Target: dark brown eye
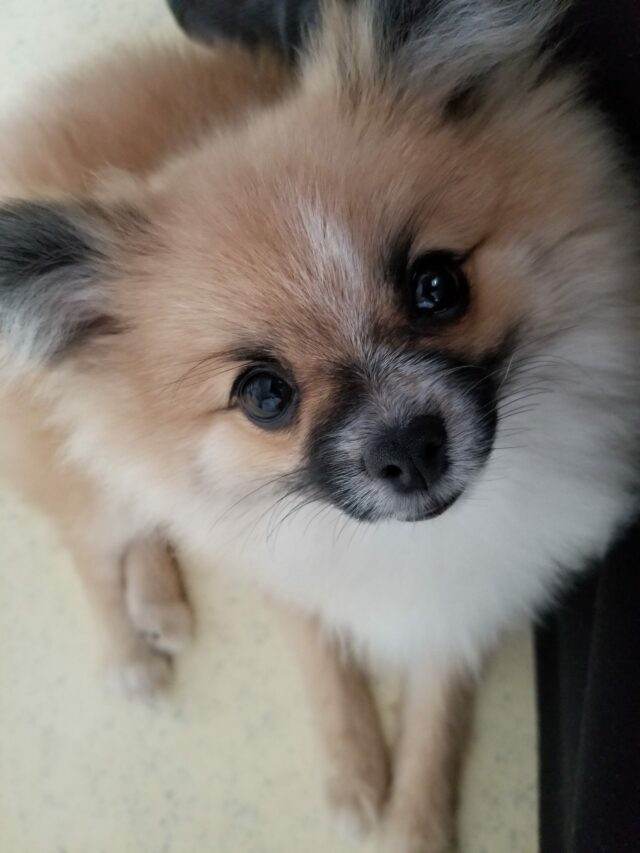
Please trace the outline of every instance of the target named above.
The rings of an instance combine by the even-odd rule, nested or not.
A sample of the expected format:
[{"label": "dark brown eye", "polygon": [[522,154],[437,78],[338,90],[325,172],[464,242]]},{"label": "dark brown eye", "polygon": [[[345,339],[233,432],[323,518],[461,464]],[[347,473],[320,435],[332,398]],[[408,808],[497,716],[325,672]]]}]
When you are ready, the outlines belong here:
[{"label": "dark brown eye", "polygon": [[465,274],[453,255],[445,252],[433,252],[418,257],[410,266],[408,274],[408,284],[412,310],[417,317],[439,322],[459,318],[466,310],[469,303],[469,285]]},{"label": "dark brown eye", "polygon": [[250,369],[239,377],[236,383],[233,396],[248,418],[257,425],[264,428],[275,429],[286,425],[290,422],[295,410],[296,393],[293,387],[276,369],[269,366],[257,366]]}]

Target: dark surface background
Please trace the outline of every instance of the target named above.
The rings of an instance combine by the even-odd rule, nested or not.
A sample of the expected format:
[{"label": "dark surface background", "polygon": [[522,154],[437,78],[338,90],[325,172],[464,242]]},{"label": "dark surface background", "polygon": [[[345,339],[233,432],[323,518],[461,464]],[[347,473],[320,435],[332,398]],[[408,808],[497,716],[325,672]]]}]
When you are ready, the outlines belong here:
[{"label": "dark surface background", "polygon": [[[559,607],[542,620],[536,636],[540,756],[540,844],[542,853],[623,853],[640,849],[640,522],[622,534],[605,559],[568,593]],[[556,36],[561,44],[561,61],[582,63],[588,76],[589,96],[598,103],[618,131],[637,171],[640,164],[640,0],[576,0]],[[168,0],[180,24],[193,37],[206,42],[222,36],[254,45],[267,42],[293,60],[305,28],[312,25],[319,2],[313,0]]]},{"label": "dark surface background", "polygon": [[[567,596],[561,606],[543,621],[536,634],[538,706],[540,742],[540,848],[543,853],[616,853],[640,850],[640,523],[636,522],[611,549],[606,559]],[[619,132],[637,174],[640,163],[640,3],[635,0],[577,0],[563,28],[567,39],[566,58],[584,62],[593,97]]]}]

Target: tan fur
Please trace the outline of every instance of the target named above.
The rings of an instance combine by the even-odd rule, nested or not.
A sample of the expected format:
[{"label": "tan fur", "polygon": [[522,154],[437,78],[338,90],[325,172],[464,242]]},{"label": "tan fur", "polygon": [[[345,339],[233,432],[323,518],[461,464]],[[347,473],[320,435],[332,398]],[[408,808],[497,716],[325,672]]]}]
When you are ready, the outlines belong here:
[{"label": "tan fur", "polygon": [[[129,174],[146,175],[168,157],[194,144],[200,136],[239,118],[250,107],[273,100],[287,85],[288,77],[278,62],[267,57],[257,59],[232,47],[214,54],[191,46],[169,49],[152,46],[144,54],[128,49],[96,65],[88,73],[84,68],[41,94],[35,107],[18,117],[0,144],[0,190],[5,197],[63,197],[91,191],[106,196],[132,192]],[[51,407],[37,397],[42,378],[34,373],[29,378],[23,377],[19,387],[3,389],[0,451],[3,472],[30,499],[55,519],[71,551],[106,634],[105,651],[109,668],[118,671],[126,688],[136,692],[158,687],[168,679],[168,659],[157,653],[176,651],[191,631],[178,586],[169,580],[173,570],[159,538],[128,546],[122,513],[108,503],[91,477],[64,461],[64,432],[51,423]],[[129,568],[125,603],[125,560]]]},{"label": "tan fur", "polygon": [[289,81],[289,76],[278,62],[267,55],[257,58],[231,46],[217,54],[191,45],[171,48],[151,45],[142,50],[125,47],[117,48],[111,57],[62,77],[56,85],[46,87],[12,123],[10,136],[0,139],[0,192],[5,195],[32,193],[82,193],[95,190],[96,182],[104,171],[119,169],[147,176],[167,159],[218,127],[240,119],[252,106],[279,98]]},{"label": "tan fur", "polygon": [[391,851],[402,853],[418,853],[425,850],[447,852],[456,834],[452,819],[455,815],[462,762],[469,735],[474,685],[468,676],[453,673],[437,674],[426,663],[423,673],[413,678],[407,686],[403,710],[401,735],[396,754],[394,786],[386,817],[386,830]]}]

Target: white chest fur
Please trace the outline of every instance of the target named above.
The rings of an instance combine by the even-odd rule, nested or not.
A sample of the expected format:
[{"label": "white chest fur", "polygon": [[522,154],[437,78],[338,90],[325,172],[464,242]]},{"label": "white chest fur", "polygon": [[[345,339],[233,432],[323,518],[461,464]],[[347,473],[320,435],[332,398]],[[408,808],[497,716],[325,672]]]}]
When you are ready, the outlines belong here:
[{"label": "white chest fur", "polygon": [[585,559],[601,552],[631,504],[619,486],[615,470],[604,459],[593,458],[589,471],[544,462],[544,458],[520,451],[517,467],[510,466],[509,475],[502,476],[499,450],[474,489],[439,519],[413,524],[394,522],[368,526],[351,522],[336,510],[312,506],[283,520],[277,513],[220,524],[208,548],[224,568],[246,572],[278,596],[320,615],[329,627],[348,634],[375,658],[405,667],[429,655],[445,662],[475,664],[502,629],[528,616],[553,595],[566,572],[583,567]]}]

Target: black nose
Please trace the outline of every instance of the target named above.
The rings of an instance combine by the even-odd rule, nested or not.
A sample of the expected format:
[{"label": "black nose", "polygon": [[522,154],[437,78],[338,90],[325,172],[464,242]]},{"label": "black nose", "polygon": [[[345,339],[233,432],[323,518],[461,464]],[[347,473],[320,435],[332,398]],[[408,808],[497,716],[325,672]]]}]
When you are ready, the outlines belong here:
[{"label": "black nose", "polygon": [[390,430],[366,449],[363,458],[366,471],[372,479],[386,482],[399,494],[407,494],[418,491],[428,490],[443,474],[447,466],[446,431],[442,418],[424,415],[416,418],[401,428]]}]

